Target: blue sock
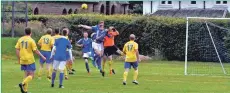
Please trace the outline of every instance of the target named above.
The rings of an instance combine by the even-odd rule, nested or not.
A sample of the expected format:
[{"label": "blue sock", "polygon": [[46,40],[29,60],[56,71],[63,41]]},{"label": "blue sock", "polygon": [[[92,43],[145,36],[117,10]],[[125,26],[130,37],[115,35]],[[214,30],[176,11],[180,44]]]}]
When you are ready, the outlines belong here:
[{"label": "blue sock", "polygon": [[59,79],[59,85],[62,85],[64,76],[64,73],[60,73],[59,77],[60,81]]},{"label": "blue sock", "polygon": [[102,57],[98,56],[96,62],[98,66],[98,69],[101,70],[101,58]]},{"label": "blue sock", "polygon": [[53,72],[52,75],[52,83],[53,85],[56,77],[56,72]]},{"label": "blue sock", "polygon": [[85,62],[85,64],[88,74],[89,72],[89,66],[87,62]]}]

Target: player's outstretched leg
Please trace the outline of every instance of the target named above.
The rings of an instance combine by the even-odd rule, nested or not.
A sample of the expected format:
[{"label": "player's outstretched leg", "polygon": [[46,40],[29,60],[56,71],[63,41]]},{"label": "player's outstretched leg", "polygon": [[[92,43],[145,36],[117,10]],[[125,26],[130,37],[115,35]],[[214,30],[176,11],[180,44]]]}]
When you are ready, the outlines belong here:
[{"label": "player's outstretched leg", "polygon": [[28,69],[28,71],[25,71],[26,76],[25,74],[26,77],[25,78],[19,85],[21,92],[22,93],[27,93],[28,89],[28,85],[30,81],[32,81],[34,74],[34,70],[36,69],[32,70],[34,67],[35,69],[35,64],[31,64],[27,66],[30,67],[31,65],[32,69]]}]

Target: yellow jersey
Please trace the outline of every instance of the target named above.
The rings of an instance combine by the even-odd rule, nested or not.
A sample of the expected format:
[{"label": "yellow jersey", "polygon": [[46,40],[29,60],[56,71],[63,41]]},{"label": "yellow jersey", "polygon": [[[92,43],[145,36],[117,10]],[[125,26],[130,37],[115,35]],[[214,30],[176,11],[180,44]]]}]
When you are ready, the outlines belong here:
[{"label": "yellow jersey", "polygon": [[54,43],[54,40],[52,36],[50,35],[45,35],[43,36],[42,36],[38,42],[39,45],[41,45],[41,50],[46,51],[51,51],[51,49]]},{"label": "yellow jersey", "polygon": [[37,50],[37,47],[35,41],[29,36],[24,36],[20,38],[17,42],[15,48],[20,50],[20,54],[19,52],[20,58],[20,64],[25,65],[31,64],[35,62],[34,55],[33,56],[33,51]]},{"label": "yellow jersey", "polygon": [[136,62],[137,60],[136,51],[134,50],[138,50],[138,44],[135,42],[131,40],[132,41],[127,42],[124,46],[123,51],[126,55],[125,60],[127,62]]},{"label": "yellow jersey", "polygon": [[54,35],[53,37],[55,42],[55,39],[57,39],[61,37],[61,35]]}]

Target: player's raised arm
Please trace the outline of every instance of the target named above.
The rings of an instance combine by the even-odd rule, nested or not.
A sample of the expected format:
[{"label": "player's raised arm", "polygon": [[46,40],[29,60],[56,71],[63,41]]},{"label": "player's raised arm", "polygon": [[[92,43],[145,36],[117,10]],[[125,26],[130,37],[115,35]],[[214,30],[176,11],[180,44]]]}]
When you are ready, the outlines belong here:
[{"label": "player's raised arm", "polygon": [[78,25],[78,27],[80,27],[90,30],[92,30],[92,27],[91,26],[83,25]]}]

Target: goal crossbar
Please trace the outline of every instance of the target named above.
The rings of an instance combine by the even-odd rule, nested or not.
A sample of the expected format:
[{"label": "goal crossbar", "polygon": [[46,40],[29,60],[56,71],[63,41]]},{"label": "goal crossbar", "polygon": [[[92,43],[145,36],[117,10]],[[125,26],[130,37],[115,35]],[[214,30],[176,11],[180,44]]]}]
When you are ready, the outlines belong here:
[{"label": "goal crossbar", "polygon": [[[185,52],[185,66],[184,70],[185,68],[184,73],[186,75],[188,75],[187,70],[188,69],[187,66],[188,68],[187,58],[188,52],[187,54],[188,50],[188,31],[189,23],[189,19],[203,19],[212,20],[210,19],[214,20],[212,19],[217,20],[230,20],[230,18],[217,18],[203,17],[186,17],[186,37]],[[218,56],[218,58],[220,62],[222,69],[224,73],[225,75],[226,73],[226,72],[223,67],[223,65],[220,58],[219,59],[219,55],[215,47],[216,52]],[[209,28],[206,21],[204,22],[206,22],[206,26],[209,31],[209,35],[211,35]],[[212,36],[210,36],[212,40],[213,46],[216,47],[212,38]]]}]

